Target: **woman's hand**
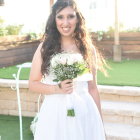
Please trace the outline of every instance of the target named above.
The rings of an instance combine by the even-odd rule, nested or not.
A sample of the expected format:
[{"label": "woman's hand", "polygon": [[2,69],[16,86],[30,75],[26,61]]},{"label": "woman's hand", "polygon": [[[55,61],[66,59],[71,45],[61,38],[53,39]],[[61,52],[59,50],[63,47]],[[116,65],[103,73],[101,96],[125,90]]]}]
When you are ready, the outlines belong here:
[{"label": "woman's hand", "polygon": [[69,79],[68,79],[66,80],[65,80],[58,84],[59,88],[59,93],[69,94],[73,92],[73,81]]}]

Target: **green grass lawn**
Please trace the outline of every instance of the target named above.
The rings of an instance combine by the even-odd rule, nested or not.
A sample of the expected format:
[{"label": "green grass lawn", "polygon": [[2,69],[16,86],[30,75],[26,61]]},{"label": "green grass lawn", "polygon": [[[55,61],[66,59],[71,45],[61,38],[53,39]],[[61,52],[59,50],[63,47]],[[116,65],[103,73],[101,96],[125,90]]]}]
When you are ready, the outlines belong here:
[{"label": "green grass lawn", "polygon": [[[17,74],[18,68],[16,66],[13,66],[9,67],[4,68],[6,67],[3,68],[0,68],[0,78],[5,79],[14,79],[13,76],[13,74]],[[23,68],[21,69],[20,78],[21,80],[25,80],[29,79],[29,76],[30,68]]]},{"label": "green grass lawn", "polygon": [[100,72],[98,74],[98,84],[104,85],[108,85],[125,86],[140,86],[140,60],[123,60],[121,63],[117,62],[116,63],[112,61],[109,61],[108,63],[111,68],[111,69],[106,70],[108,71],[108,75],[110,76],[106,77]]},{"label": "green grass lawn", "polygon": [[[123,60],[121,63],[117,62],[113,62],[112,60],[108,60],[107,62],[111,69],[107,69],[109,77],[105,77],[101,72],[98,72],[98,84],[105,85],[109,85],[124,86],[140,86],[140,60]],[[13,73],[17,73],[18,68],[16,66],[12,66],[12,67],[5,68],[1,68],[0,71],[0,78],[9,79],[13,79],[12,75]],[[21,71],[20,79],[23,80],[24,80],[29,78],[29,74],[30,70],[29,68],[23,68]]]},{"label": "green grass lawn", "polygon": [[[19,117],[15,116],[0,115],[0,132],[1,140],[20,140],[19,122]],[[33,118],[29,117],[23,117],[23,139],[26,140],[33,140],[33,136],[31,131],[30,130],[30,124]]]}]

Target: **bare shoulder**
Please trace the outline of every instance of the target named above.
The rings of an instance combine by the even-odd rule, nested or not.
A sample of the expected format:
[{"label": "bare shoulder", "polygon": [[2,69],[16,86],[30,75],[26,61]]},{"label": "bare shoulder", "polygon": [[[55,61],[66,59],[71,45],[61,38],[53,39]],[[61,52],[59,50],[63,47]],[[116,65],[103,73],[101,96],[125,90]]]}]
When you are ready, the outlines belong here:
[{"label": "bare shoulder", "polygon": [[42,41],[37,48],[35,53],[34,56],[38,54],[38,55],[41,54],[41,50],[43,43]]}]

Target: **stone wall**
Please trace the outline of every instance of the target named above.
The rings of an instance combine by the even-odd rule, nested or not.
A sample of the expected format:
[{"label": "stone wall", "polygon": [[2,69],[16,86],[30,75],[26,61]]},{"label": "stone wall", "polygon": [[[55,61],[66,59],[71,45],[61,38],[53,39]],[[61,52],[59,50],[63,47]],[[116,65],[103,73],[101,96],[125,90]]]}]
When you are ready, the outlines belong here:
[{"label": "stone wall", "polygon": [[[18,116],[18,108],[17,99],[17,95],[15,90],[12,90],[10,86],[15,86],[15,81],[13,80],[6,80],[2,79],[0,83],[0,114],[10,115],[14,115]],[[20,82],[20,96],[21,100],[22,114],[24,116],[34,116],[38,110],[38,103],[37,105],[38,98],[40,94],[31,92],[29,92],[27,83],[28,82],[23,80],[23,81]],[[43,97],[42,95],[41,98],[40,103],[42,103]]]},{"label": "stone wall", "polygon": [[[127,87],[109,86],[98,85],[98,86],[100,93],[101,99],[106,101],[107,100],[121,102],[130,102],[139,103],[140,101],[140,87]],[[15,80],[12,80],[0,79],[0,114],[11,115],[18,115],[18,108],[16,91],[11,89],[11,86],[15,87]],[[40,94],[31,92],[28,89],[28,81],[26,80],[21,80],[19,86],[20,84],[20,92],[22,111],[22,115],[25,116],[34,116],[38,110],[38,106],[37,104],[38,98]],[[41,100],[40,102],[42,103],[44,96],[41,96]],[[104,109],[103,110],[104,112]]]}]

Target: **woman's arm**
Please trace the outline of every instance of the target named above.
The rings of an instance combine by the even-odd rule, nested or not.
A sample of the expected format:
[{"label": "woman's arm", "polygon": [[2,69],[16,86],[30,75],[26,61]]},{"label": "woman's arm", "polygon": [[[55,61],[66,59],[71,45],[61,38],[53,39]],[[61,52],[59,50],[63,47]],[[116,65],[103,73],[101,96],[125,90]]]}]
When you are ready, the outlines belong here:
[{"label": "woman's arm", "polygon": [[93,98],[96,104],[102,118],[101,107],[100,99],[99,92],[97,86],[96,80],[96,76],[94,74],[93,79],[94,77],[93,81],[88,81],[88,88],[89,92]]},{"label": "woman's arm", "polygon": [[98,68],[97,63],[98,60],[97,59],[96,51],[94,47],[93,46],[92,54],[93,54],[92,58],[94,62],[94,66],[93,64],[94,67],[92,68],[93,80],[88,82],[88,86],[89,92],[93,98],[97,106],[101,116],[102,118],[101,108],[100,97],[99,92],[97,86],[97,66]]},{"label": "woman's arm", "polygon": [[42,61],[41,54],[40,49],[41,51],[42,44],[40,44],[35,53],[32,61],[32,65],[30,73],[29,82],[29,90],[32,91],[44,94],[49,94],[64,93],[71,93],[72,91],[72,84],[68,82],[73,82],[70,80],[66,80],[61,82],[61,87],[60,89],[58,85],[50,85],[42,83],[41,82],[42,76],[41,69]]},{"label": "woman's arm", "polygon": [[58,86],[54,85],[49,85],[41,83],[42,75],[41,71],[41,67],[42,61],[41,54],[40,49],[41,51],[42,44],[40,44],[35,53],[32,61],[32,65],[30,73],[29,82],[29,90],[32,91],[40,93],[48,94],[52,94],[58,92],[59,88]]}]

